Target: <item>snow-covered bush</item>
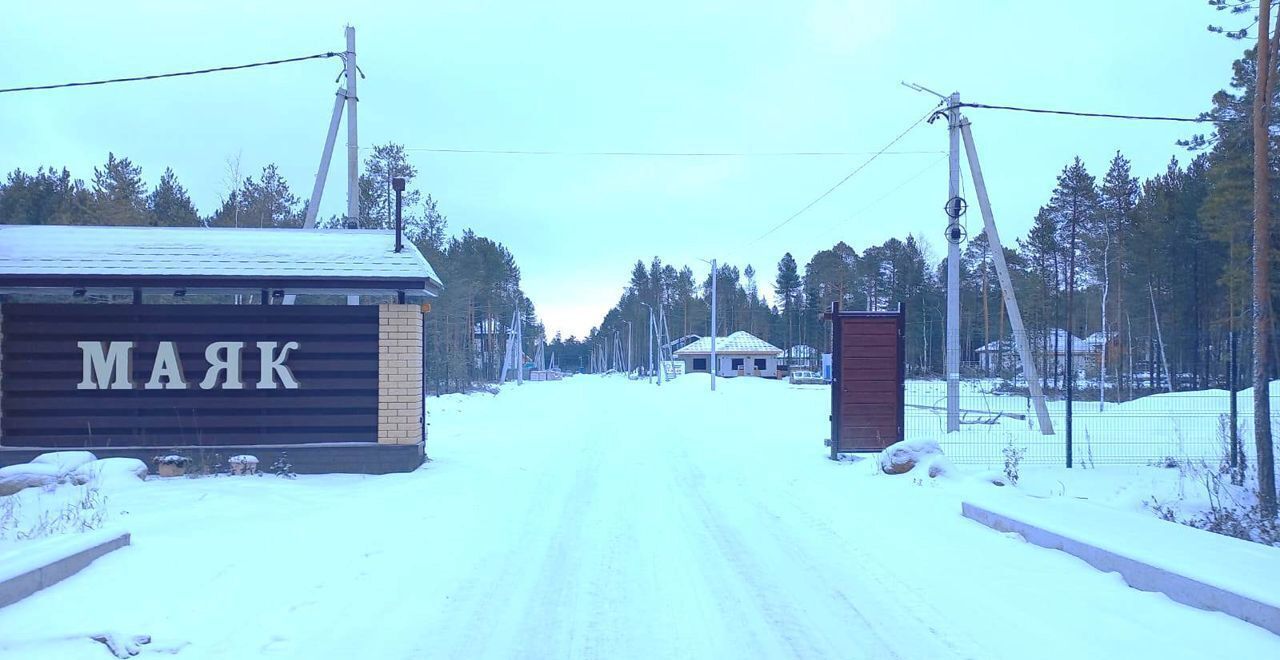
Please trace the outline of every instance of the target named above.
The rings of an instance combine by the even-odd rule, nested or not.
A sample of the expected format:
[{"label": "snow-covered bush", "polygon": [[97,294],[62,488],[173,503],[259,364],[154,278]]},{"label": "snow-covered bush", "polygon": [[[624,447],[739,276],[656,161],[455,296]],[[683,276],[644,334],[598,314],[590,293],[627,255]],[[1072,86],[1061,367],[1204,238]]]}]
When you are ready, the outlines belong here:
[{"label": "snow-covered bush", "polygon": [[270,468],[274,475],[290,479],[296,478],[296,475],[285,451],[282,451],[276,458]]},{"label": "snow-covered bush", "polygon": [[1016,486],[1018,482],[1020,474],[1020,463],[1025,455],[1026,448],[1017,448],[1010,441],[1003,450],[1004,462],[1004,473],[1010,484]]},{"label": "snow-covered bush", "polygon": [[115,457],[95,460],[80,466],[68,476],[70,481],[75,484],[94,484],[98,486],[104,486],[117,483],[129,483],[146,479],[149,474],[149,469],[143,461],[133,458]]},{"label": "snow-covered bush", "polygon": [[68,533],[88,531],[100,528],[107,518],[107,497],[96,487],[83,487],[70,498],[49,508],[40,508],[33,514],[23,515],[22,501],[18,495],[0,497],[0,539],[28,540]]},{"label": "snow-covered bush", "polygon": [[49,465],[56,467],[62,474],[69,474],[81,466],[98,458],[90,451],[58,451],[40,454],[32,460],[30,464]]},{"label": "snow-covered bush", "polygon": [[1190,499],[1184,486],[1180,486],[1178,497],[1172,501],[1162,501],[1154,495],[1148,505],[1161,519],[1224,535],[1274,546],[1280,546],[1280,519],[1263,513],[1258,495],[1256,472],[1243,464],[1243,451],[1238,457],[1239,463],[1232,467],[1229,455],[1228,426],[1220,428],[1224,449],[1223,457],[1215,467],[1204,460],[1166,459],[1164,465],[1178,468],[1180,482],[1194,481],[1202,488],[1204,499]]},{"label": "snow-covered bush", "polygon": [[225,475],[230,473],[230,467],[224,463],[224,456],[219,452],[212,452],[198,447],[191,455],[191,462],[187,467],[185,476],[192,478]]}]

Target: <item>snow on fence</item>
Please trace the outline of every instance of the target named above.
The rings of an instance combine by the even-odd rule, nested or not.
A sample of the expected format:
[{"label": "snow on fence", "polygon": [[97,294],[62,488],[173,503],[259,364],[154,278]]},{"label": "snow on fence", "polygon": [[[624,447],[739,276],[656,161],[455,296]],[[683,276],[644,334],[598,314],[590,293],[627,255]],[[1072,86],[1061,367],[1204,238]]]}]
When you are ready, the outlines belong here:
[{"label": "snow on fence", "polygon": [[[1157,463],[1172,459],[1179,462],[1204,460],[1214,466],[1228,454],[1230,438],[1229,393],[1221,388],[1146,395],[1123,403],[1076,400],[1073,404],[1073,461],[1078,466]],[[1066,402],[1059,396],[1050,395],[1047,405],[1056,432],[1052,435],[1040,434],[1028,395],[1003,390],[1000,379],[965,379],[960,386],[961,431],[946,434],[946,382],[940,379],[909,379],[906,384],[906,438],[936,438],[950,458],[958,463],[996,465],[1003,463],[1007,446],[1021,451],[1023,464],[1066,464]],[[1252,389],[1237,392],[1237,428],[1240,449],[1251,465],[1254,457],[1253,440]],[[1280,380],[1271,386],[1272,408],[1280,411]]]}]

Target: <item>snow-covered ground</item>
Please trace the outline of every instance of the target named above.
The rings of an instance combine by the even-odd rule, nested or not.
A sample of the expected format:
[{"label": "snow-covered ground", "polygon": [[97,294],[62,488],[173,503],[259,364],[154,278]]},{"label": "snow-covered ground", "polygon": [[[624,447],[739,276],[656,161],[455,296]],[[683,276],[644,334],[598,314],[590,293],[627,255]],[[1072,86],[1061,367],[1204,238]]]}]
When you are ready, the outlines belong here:
[{"label": "snow-covered ground", "polygon": [[[1151,395],[1123,403],[1088,401],[1076,401],[1071,408],[1074,412],[1074,461],[1076,465],[1146,464],[1167,458],[1215,462],[1225,455],[1230,393],[1212,389]],[[961,381],[962,431],[946,435],[946,382],[941,380],[908,380],[906,384],[906,437],[936,437],[954,460],[962,463],[996,465],[1003,462],[1003,448],[1010,444],[1025,450],[1024,461],[1029,464],[1065,465],[1065,400],[1048,400],[1047,407],[1056,435],[1042,435],[1035,425],[1036,416],[1027,396],[995,393],[995,379]],[[1237,393],[1240,434],[1244,450],[1252,462],[1252,388]],[[1280,380],[1271,385],[1273,408],[1280,402]],[[1280,435],[1280,419],[1273,419],[1274,432]],[[1011,413],[1024,417],[1000,416],[996,413]]]},{"label": "snow-covered ground", "polygon": [[[829,400],[824,390],[755,379],[720,380],[713,395],[702,375],[688,375],[659,387],[615,376],[510,385],[498,393],[430,399],[429,465],[408,475],[182,478],[113,485],[107,491],[112,523],[129,528],[135,544],[98,560],[88,570],[0,612],[0,658],[106,658],[106,649],[86,637],[104,631],[154,637],[144,654],[170,650],[185,658],[299,657],[418,658],[692,658],[797,657],[810,658],[1151,658],[1280,657],[1280,638],[1241,621],[1173,603],[1162,595],[1137,591],[1073,558],[996,532],[960,516],[959,499],[989,486],[976,480],[880,475],[873,460],[834,462],[825,459]],[[1023,483],[1033,492],[1059,490],[1053,473],[1027,468]],[[1105,491],[1114,481],[1066,483],[1067,494]],[[1140,481],[1115,501],[1145,499]],[[1171,473],[1153,468],[1126,468],[1157,479]]]}]

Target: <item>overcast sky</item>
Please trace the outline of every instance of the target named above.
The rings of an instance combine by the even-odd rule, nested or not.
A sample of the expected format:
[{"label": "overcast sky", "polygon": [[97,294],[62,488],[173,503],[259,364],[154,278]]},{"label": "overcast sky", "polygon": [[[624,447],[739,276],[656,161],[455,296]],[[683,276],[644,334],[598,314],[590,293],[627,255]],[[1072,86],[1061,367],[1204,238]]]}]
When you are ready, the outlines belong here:
[{"label": "overcast sky", "polygon": [[[1200,0],[928,1],[645,2],[627,10],[599,2],[236,2],[118,2],[11,3],[0,26],[5,52],[0,87],[122,76],[232,64],[343,49],[343,25],[357,27],[361,145],[395,141],[412,148],[692,152],[875,151],[930,109],[937,99],[900,87],[902,79],[979,102],[1129,113],[1196,115],[1225,84],[1244,45],[1206,32],[1205,25],[1224,18]],[[786,250],[801,262],[840,239],[860,250],[893,236],[918,235],[943,256],[946,128],[941,123],[912,130],[894,149],[929,153],[885,155],[787,226],[765,234],[862,163],[868,156],[634,157],[536,156],[412,153],[421,189],[437,197],[454,233],[468,227],[508,245],[521,265],[524,286],[551,332],[583,335],[617,299],[636,259],[660,258],[707,272],[700,258],[755,267],[768,282]],[[227,160],[239,156],[245,175],[275,161],[301,198],[311,190],[341,62],[321,60],[244,72],[92,88],[0,95],[0,170],[65,165],[86,181],[111,150],[134,160],[152,184],[167,165],[176,171],[202,213],[212,212],[225,193]],[[974,131],[1001,233],[1009,242],[1025,233],[1063,165],[1078,154],[1099,177],[1117,148],[1129,156],[1141,177],[1160,171],[1195,126],[1060,118],[971,109]],[[345,208],[343,132],[320,212],[327,216]]]}]

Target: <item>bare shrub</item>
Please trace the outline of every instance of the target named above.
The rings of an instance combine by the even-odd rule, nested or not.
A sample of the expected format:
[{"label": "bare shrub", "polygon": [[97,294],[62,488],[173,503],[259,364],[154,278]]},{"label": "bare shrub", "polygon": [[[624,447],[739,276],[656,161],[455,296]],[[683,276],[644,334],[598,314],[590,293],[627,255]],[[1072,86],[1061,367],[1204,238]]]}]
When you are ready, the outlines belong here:
[{"label": "bare shrub", "polygon": [[1004,460],[1004,473],[1010,484],[1016,486],[1018,482],[1020,474],[1020,462],[1024,458],[1026,451],[1025,447],[1020,448],[1015,446],[1010,442],[1003,450]]},{"label": "bare shrub", "polygon": [[28,540],[70,533],[89,531],[101,528],[108,516],[107,498],[96,486],[80,487],[76,497],[68,501],[59,508],[43,511],[31,522],[24,523],[20,515],[21,504],[17,496],[0,497],[0,539]]}]

